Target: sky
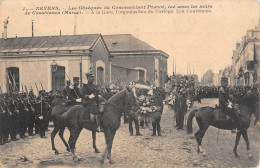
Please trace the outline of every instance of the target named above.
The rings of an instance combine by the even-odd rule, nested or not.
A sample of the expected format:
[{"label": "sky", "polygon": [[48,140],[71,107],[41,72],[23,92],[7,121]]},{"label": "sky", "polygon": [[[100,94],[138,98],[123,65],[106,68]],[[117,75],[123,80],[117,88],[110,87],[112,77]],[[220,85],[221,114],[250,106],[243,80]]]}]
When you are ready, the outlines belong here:
[{"label": "sky", "polygon": [[200,79],[209,68],[215,73],[231,64],[232,53],[235,48],[237,42],[241,42],[242,38],[246,33],[247,30],[255,28],[259,23],[259,4],[258,0],[216,0],[170,0],[166,1],[130,0],[124,0],[120,1],[112,0],[102,1],[79,0],[75,1],[61,0],[25,0],[27,1],[19,0],[0,0],[0,31],[3,32],[3,22],[9,15],[8,33],[8,37],[24,37],[31,36],[31,20],[34,20],[34,32],[35,36],[40,36],[59,35],[60,29],[63,35],[72,35],[74,31],[75,15],[25,15],[23,8],[35,8],[37,6],[58,6],[65,9],[69,6],[111,6],[115,5],[119,6],[140,5],[201,5],[213,5],[211,13],[194,13],[154,14],[126,15],[99,15],[85,14],[77,16],[77,34],[89,34],[100,33],[104,35],[109,34],[132,34],[157,49],[165,52],[169,55],[168,62],[168,74],[171,75],[173,70],[173,57],[176,61],[176,65],[177,73],[187,74],[187,62],[190,62],[191,71],[198,75]]}]

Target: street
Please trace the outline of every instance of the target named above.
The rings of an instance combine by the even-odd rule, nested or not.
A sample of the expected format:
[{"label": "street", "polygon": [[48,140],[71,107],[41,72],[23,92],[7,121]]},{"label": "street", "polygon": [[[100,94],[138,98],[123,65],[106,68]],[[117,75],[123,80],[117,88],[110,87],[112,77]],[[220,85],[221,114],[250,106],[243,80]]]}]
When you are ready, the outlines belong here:
[{"label": "street", "polygon": [[[61,153],[57,156],[51,149],[50,133],[54,127],[50,127],[51,131],[47,132],[48,139],[41,139],[38,135],[34,137],[30,137],[14,142],[9,143],[0,147],[0,167],[70,167],[74,166],[81,167],[166,167],[255,167],[259,164],[260,134],[260,130],[259,126],[253,126],[253,120],[248,131],[251,149],[250,152],[254,158],[249,159],[244,140],[242,136],[237,150],[240,157],[235,159],[233,152],[236,134],[232,134],[230,130],[219,130],[210,126],[203,139],[202,144],[207,155],[208,156],[204,158],[196,153],[197,145],[193,135],[198,129],[195,118],[193,121],[193,134],[187,136],[186,129],[186,123],[184,130],[176,130],[173,125],[174,112],[165,105],[161,123],[162,133],[161,137],[156,136],[152,137],[152,128],[151,123],[144,129],[139,130],[143,136],[130,136],[128,129],[128,124],[122,124],[116,134],[113,145],[112,152],[112,158],[116,163],[110,166],[107,159],[104,165],[100,165],[99,161],[105,148],[105,142],[103,133],[97,133],[97,146],[101,154],[96,154],[92,147],[92,141],[91,132],[85,129],[82,131],[76,144],[76,153],[79,159],[78,163],[73,161],[71,153],[67,151],[57,133],[55,140],[56,149]],[[192,109],[204,106],[209,106],[214,107],[217,103],[217,99],[202,99],[202,104],[195,103]],[[66,128],[64,136],[68,142],[69,132]]]}]

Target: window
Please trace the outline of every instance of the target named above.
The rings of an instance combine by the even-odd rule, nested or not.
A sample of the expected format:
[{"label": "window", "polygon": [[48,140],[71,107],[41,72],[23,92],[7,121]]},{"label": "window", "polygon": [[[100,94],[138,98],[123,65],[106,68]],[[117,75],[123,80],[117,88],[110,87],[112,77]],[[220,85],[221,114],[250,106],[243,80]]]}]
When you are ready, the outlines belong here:
[{"label": "window", "polygon": [[15,67],[10,67],[8,68],[7,69],[7,82],[8,88],[7,88],[9,92],[18,91],[20,91],[19,75],[19,68]]}]

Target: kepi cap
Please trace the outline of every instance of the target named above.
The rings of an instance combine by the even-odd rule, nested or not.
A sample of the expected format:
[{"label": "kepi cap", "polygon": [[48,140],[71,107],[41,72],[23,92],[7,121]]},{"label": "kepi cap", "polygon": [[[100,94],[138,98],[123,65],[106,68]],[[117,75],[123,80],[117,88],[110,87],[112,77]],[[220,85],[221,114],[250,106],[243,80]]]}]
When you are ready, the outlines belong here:
[{"label": "kepi cap", "polygon": [[87,78],[92,77],[93,77],[95,76],[91,73],[87,73],[85,74]]}]

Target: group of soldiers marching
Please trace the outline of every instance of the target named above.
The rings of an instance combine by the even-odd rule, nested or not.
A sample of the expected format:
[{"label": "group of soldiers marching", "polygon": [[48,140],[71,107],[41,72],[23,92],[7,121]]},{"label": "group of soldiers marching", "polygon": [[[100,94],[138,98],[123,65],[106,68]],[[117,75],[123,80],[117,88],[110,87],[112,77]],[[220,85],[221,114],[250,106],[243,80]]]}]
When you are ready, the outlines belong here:
[{"label": "group of soldiers marching", "polygon": [[23,138],[27,138],[26,131],[30,137],[36,135],[34,134],[39,134],[41,138],[46,138],[45,133],[48,129],[49,120],[48,115],[50,108],[50,103],[52,100],[52,96],[48,93],[43,90],[39,91],[39,95],[40,96],[36,97],[32,89],[31,89],[29,93],[21,92],[13,92],[6,94],[1,94],[0,97],[0,144],[2,145],[6,143],[10,142],[9,138],[10,136],[11,141],[16,141],[19,140],[18,137]]}]

